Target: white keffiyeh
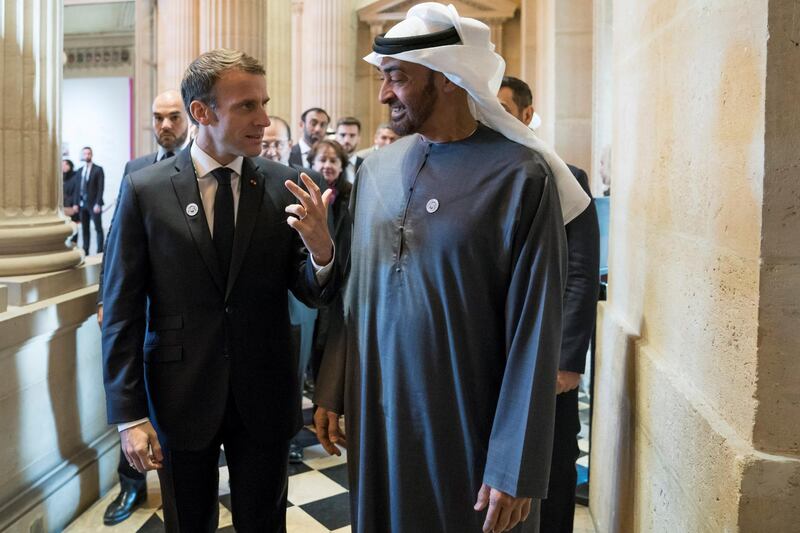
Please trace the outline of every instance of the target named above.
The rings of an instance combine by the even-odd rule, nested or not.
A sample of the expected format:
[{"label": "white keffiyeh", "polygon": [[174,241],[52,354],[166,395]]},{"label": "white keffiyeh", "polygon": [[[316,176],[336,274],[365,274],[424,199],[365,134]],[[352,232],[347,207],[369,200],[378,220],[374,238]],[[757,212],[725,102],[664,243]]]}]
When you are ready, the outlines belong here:
[{"label": "white keffiyeh", "polygon": [[470,97],[470,110],[474,118],[513,141],[529,147],[540,153],[553,171],[565,224],[577,217],[589,204],[590,200],[561,158],[528,127],[520,122],[503,108],[497,96],[505,69],[505,60],[494,52],[495,46],[490,41],[490,28],[478,20],[460,17],[453,5],[446,6],[438,3],[429,2],[416,5],[409,10],[405,19],[393,27],[384,37],[399,38],[426,35],[455,27],[461,40],[461,44],[446,45],[401,52],[390,56],[373,52],[363,59],[369,63],[380,68],[382,58],[389,57],[418,64],[442,73],[452,82],[466,90]]}]

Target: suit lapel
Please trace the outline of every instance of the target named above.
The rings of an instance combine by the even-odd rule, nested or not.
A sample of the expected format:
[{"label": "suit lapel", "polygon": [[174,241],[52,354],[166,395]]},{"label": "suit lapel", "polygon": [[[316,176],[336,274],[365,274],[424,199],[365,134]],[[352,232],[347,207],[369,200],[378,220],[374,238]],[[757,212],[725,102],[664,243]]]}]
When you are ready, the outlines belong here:
[{"label": "suit lapel", "polygon": [[230,294],[241,268],[261,206],[264,193],[264,181],[262,175],[257,171],[257,167],[251,159],[245,157],[243,161],[242,172],[240,179],[240,193],[238,205],[233,247],[227,286],[225,293],[226,299]]},{"label": "suit lapel", "polygon": [[[206,219],[189,150],[187,149],[179,154],[175,161],[175,172],[171,177],[172,184],[179,201],[182,212],[190,231],[195,244],[213,279],[220,292],[224,293],[225,289],[222,276],[219,267],[219,262]],[[193,216],[188,213],[194,211]],[[191,210],[188,206],[194,206]]]}]

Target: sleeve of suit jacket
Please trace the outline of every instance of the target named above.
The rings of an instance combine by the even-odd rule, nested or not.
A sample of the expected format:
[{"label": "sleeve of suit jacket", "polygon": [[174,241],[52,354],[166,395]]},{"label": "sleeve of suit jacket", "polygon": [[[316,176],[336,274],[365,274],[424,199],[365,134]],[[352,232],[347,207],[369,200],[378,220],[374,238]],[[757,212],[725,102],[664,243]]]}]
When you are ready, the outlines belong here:
[{"label": "sleeve of suit jacket", "polygon": [[146,234],[134,187],[129,175],[123,179],[113,225],[104,257],[105,269],[103,292],[104,318],[102,331],[103,369],[106,397],[108,422],[114,424],[127,422],[149,416],[144,380],[143,353],[146,313],[146,286],[149,275],[149,261]]},{"label": "sleeve of suit jacket", "polygon": [[[99,277],[98,282],[98,292],[96,305],[102,305],[103,301],[104,271],[105,273],[105,260],[106,254],[104,254],[101,260]],[[129,175],[130,171],[129,169],[130,161],[124,166],[123,177],[123,183],[125,177]],[[119,206],[120,197],[122,190],[122,185],[120,189],[114,206]],[[109,239],[114,220],[113,216],[109,229]]]},{"label": "sleeve of suit jacket", "polygon": [[97,175],[97,188],[96,205],[103,206],[104,202],[103,195],[104,197],[104,172],[102,167],[97,167],[98,172]]},{"label": "sleeve of suit jacket", "polygon": [[[565,226],[569,254],[567,280],[563,303],[563,324],[562,347],[559,370],[584,373],[586,356],[594,330],[599,283],[599,226],[593,200],[585,211]],[[591,197],[586,173],[581,169],[570,166],[570,168],[584,190]]]}]

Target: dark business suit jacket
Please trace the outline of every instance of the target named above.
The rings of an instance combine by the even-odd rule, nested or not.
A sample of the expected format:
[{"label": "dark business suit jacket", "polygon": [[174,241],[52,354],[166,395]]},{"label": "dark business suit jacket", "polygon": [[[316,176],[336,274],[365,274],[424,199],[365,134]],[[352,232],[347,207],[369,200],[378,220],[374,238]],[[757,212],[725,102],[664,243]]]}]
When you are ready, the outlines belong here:
[{"label": "dark business suit jacket", "polygon": [[287,288],[307,305],[316,306],[329,302],[336,294],[341,278],[336,260],[330,280],[323,289],[317,284],[313,267],[297,233],[286,224],[284,207],[296,201],[282,182],[298,177],[293,169],[261,159],[244,158],[232,259],[225,284],[203,209],[189,149],[176,156],[124,177],[107,253],[104,292],[103,355],[108,421],[115,424],[149,416],[166,448],[189,450],[206,447],[220,428],[230,392],[248,432],[264,442],[274,441],[276,435],[288,439],[299,430],[300,391],[296,361],[290,356]]},{"label": "dark business suit jacket", "polygon": [[310,165],[308,161],[303,161],[303,160],[299,144],[294,144],[291,149],[290,153],[289,164],[292,166],[299,166],[303,167],[310,168]]},{"label": "dark business suit jacket", "polygon": [[63,207],[71,207],[75,205],[79,205],[80,187],[80,177],[74,170],[66,173],[62,173],[63,183]]},{"label": "dark business suit jacket", "polygon": [[[83,207],[85,209],[92,209],[95,205],[104,206],[103,198],[104,190],[104,172],[101,166],[93,163],[89,172],[89,178],[85,189],[86,197]],[[76,170],[78,179],[77,190],[77,196],[80,200],[82,191],[84,166]]]},{"label": "dark business suit jacket", "polygon": [[[586,354],[589,348],[594,330],[599,284],[599,226],[595,206],[593,200],[581,214],[566,225],[568,252],[567,280],[563,303],[563,326],[561,356],[559,366],[560,370],[583,373],[585,369]],[[587,175],[582,169],[568,165],[584,191],[592,198]]]},{"label": "dark business suit jacket", "polygon": [[[124,166],[123,177],[142,169],[157,162],[158,152],[154,152],[129,161]],[[105,269],[105,254],[101,263],[98,284],[97,305],[101,305],[103,296],[104,275]],[[119,196],[118,194],[117,203],[119,200]]]}]

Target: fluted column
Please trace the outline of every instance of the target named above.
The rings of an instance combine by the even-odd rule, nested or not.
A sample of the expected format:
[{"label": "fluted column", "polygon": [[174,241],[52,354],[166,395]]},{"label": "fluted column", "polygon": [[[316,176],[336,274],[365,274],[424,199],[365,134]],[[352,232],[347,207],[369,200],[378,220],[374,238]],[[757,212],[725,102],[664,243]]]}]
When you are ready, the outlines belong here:
[{"label": "fluted column", "polygon": [[[292,84],[291,105],[291,124],[294,130],[299,122],[301,114],[303,110],[303,97],[302,93],[303,79],[303,70],[302,53],[304,41],[303,40],[303,18],[304,4],[303,0],[291,0],[291,80]],[[299,133],[295,136],[299,139]]]},{"label": "fluted column", "polygon": [[266,9],[267,2],[263,0],[201,0],[200,19],[200,51],[204,52],[217,48],[229,48],[243,51],[259,60],[263,64],[267,59],[266,46],[266,22],[267,18]]},{"label": "fluted column", "polygon": [[[379,103],[379,94],[380,86],[379,75],[376,70],[370,67],[370,75],[369,80],[370,84],[369,103],[369,122],[364,129],[365,140],[368,140],[368,136],[372,134],[380,123],[387,121],[388,117],[388,107]],[[385,32],[383,22],[375,22],[370,24],[370,48],[376,37]]]},{"label": "fluted column", "polygon": [[179,90],[181,81],[186,68],[199,54],[200,50],[199,42],[200,14],[200,0],[170,0],[158,2],[157,61],[157,94],[172,89]]},{"label": "fluted column", "polygon": [[135,18],[134,87],[134,148],[137,156],[153,151],[155,144],[153,137],[151,115],[151,109],[152,101],[155,95],[157,75],[155,56],[155,35],[154,28],[156,8],[154,0],[135,0]]},{"label": "fluted column", "polygon": [[301,88],[303,108],[318,106],[327,110],[334,122],[339,117],[353,114],[353,81],[355,77],[356,45],[356,18],[352,0],[316,0],[305,2],[303,17],[303,31],[304,41],[302,61],[303,83]]},{"label": "fluted column", "polygon": [[292,99],[292,68],[290,47],[292,42],[292,0],[270,0],[266,5],[266,59],[267,85],[271,100],[269,106],[269,113],[280,117],[287,121],[291,121]]},{"label": "fluted column", "polygon": [[66,246],[65,240],[72,232],[72,227],[61,214],[62,182],[60,167],[60,107],[63,37],[61,0],[0,0],[3,51],[0,57],[0,78],[3,84],[0,99],[0,229],[0,276],[6,276],[49,272],[73,267],[82,261],[82,252]]},{"label": "fluted column", "polygon": [[499,19],[491,19],[486,21],[490,28],[491,36],[491,42],[495,44],[495,52],[502,56],[503,52],[503,20]]}]

